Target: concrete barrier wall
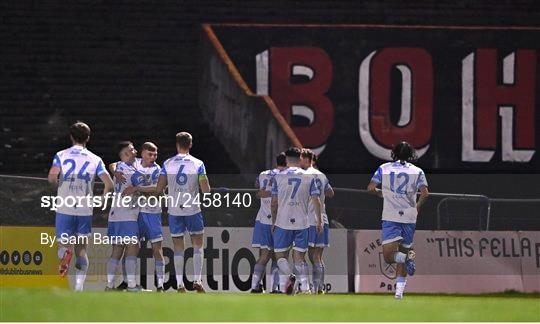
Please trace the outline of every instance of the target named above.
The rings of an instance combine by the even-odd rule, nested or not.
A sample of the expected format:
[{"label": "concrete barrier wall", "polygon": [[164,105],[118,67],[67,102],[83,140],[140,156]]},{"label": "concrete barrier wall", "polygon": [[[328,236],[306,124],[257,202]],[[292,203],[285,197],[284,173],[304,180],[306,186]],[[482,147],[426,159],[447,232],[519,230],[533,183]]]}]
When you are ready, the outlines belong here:
[{"label": "concrete barrier wall", "polygon": [[280,122],[280,116],[276,109],[273,113],[272,108],[273,103],[268,96],[255,96],[241,78],[240,74],[235,74],[235,68],[232,62],[227,60],[227,54],[219,51],[219,42],[210,38],[204,28],[201,37],[201,51],[199,89],[199,105],[205,119],[211,126],[216,137],[223,145],[228,153],[243,173],[254,173],[273,167],[275,163],[275,156],[292,144],[300,145],[296,138],[284,120]]},{"label": "concrete barrier wall", "polygon": [[[540,232],[502,231],[416,231],[415,243],[417,271],[414,276],[408,278],[407,291],[422,293],[449,293],[472,294],[501,292],[508,290],[523,292],[540,292]],[[330,233],[330,247],[325,250],[326,277],[325,283],[330,292],[385,293],[394,291],[395,266],[384,263],[379,230],[358,230],[332,229]],[[74,268],[71,266],[68,278],[60,278],[57,273],[58,259],[56,255],[57,246],[43,241],[43,235],[53,237],[55,227],[34,227],[2,226],[0,241],[0,287],[64,287],[73,286]],[[228,227],[206,227],[205,232],[205,264],[203,270],[203,281],[210,291],[240,292],[249,290],[252,270],[258,253],[251,245],[252,228]],[[86,290],[103,290],[106,280],[106,264],[111,252],[111,245],[105,242],[106,228],[94,228],[88,243],[90,266],[85,286]],[[151,289],[155,288],[154,267],[150,245],[143,243],[139,256],[138,271],[140,284]],[[166,267],[165,289],[174,289],[176,282],[174,269],[172,243],[168,227],[163,227],[164,240],[163,245]],[[185,286],[191,288],[192,281],[192,248],[186,248]],[[270,286],[271,278],[267,276],[265,283]],[[118,268],[118,282],[121,276]]]},{"label": "concrete barrier wall", "polygon": [[[503,292],[509,290],[524,292],[540,292],[540,232],[500,231],[481,232],[477,231],[419,231],[415,232],[416,270],[415,276],[407,278],[407,291],[422,293],[449,293],[472,294]],[[351,230],[349,237],[353,236],[354,250],[349,249],[349,254],[354,256],[354,292],[390,292],[394,290],[396,272],[395,265],[386,264],[382,255],[381,234],[379,230]]]}]

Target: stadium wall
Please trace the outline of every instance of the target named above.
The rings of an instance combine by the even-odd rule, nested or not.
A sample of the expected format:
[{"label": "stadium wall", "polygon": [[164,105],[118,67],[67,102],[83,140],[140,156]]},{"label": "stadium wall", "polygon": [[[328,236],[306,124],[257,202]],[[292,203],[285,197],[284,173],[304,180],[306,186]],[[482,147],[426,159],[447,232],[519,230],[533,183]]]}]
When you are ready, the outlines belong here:
[{"label": "stadium wall", "polygon": [[45,245],[40,244],[40,238],[43,233],[53,236],[55,231],[54,227],[45,227],[29,226],[25,227],[5,226],[0,226],[0,287],[26,287],[30,288],[51,287],[69,288],[69,283],[68,278],[61,278],[58,274],[58,260],[56,248],[50,248]]},{"label": "stadium wall", "polygon": [[[71,267],[66,278],[60,278],[57,273],[58,265],[56,246],[51,247],[40,240],[43,234],[54,235],[54,227],[34,227],[0,226],[0,287],[58,287],[65,288],[74,286],[74,267]],[[208,291],[219,292],[245,292],[251,290],[251,272],[258,256],[258,250],[251,247],[252,228],[206,227],[205,232],[205,243],[203,277],[203,282]],[[347,249],[347,229],[331,229],[332,245],[327,251],[326,287],[330,292],[345,292],[349,291],[346,253]],[[104,291],[106,283],[106,266],[111,254],[112,246],[103,242],[107,232],[107,228],[94,228],[89,241],[88,252],[90,263],[85,285],[86,290]],[[149,289],[155,289],[155,271],[150,244],[144,244],[139,254],[138,268],[139,283]],[[165,268],[166,274],[165,289],[174,289],[177,285],[174,271],[172,241],[168,227],[163,226],[163,250],[166,263]],[[187,289],[192,290],[193,267],[191,259],[194,251],[190,248],[185,249],[185,269],[184,284]],[[264,281],[266,288],[272,283],[269,271]],[[121,270],[117,269],[118,284],[121,280]]]},{"label": "stadium wall", "polygon": [[[450,293],[469,294],[492,293],[508,291],[531,292],[540,292],[540,232],[502,232],[444,231],[416,231],[414,247],[417,256],[416,260],[417,270],[414,277],[409,277],[407,291],[421,293]],[[382,255],[380,231],[370,230],[359,230],[353,232],[355,248],[354,253],[354,292],[388,292],[394,290],[395,266],[386,264]]]},{"label": "stadium wall", "polygon": [[206,121],[212,126],[212,130],[234,161],[244,173],[255,173],[274,167],[276,155],[292,144],[301,147],[302,145],[269,96],[259,96],[253,93],[247,85],[212,30],[209,25],[203,25],[201,39],[201,57],[199,87],[199,105]]},{"label": "stadium wall", "polygon": [[[408,291],[422,293],[455,293],[472,294],[502,292],[508,290],[523,292],[540,292],[540,232],[489,232],[467,231],[416,231],[415,236],[415,249],[417,253],[417,273],[409,280]],[[384,262],[381,251],[380,231],[370,230],[360,230],[330,229],[331,247],[325,250],[326,278],[325,284],[330,292],[384,293],[394,291],[395,268]],[[44,287],[48,286],[63,287],[73,286],[73,267],[67,279],[57,276],[58,259],[55,246],[51,247],[41,241],[43,234],[53,235],[54,227],[24,227],[0,226],[0,287]],[[205,263],[202,280],[209,291],[222,292],[244,292],[250,290],[251,272],[258,254],[257,250],[251,247],[252,228],[208,227],[205,231]],[[88,248],[90,266],[85,286],[87,290],[103,290],[106,283],[106,266],[111,250],[111,245],[102,242],[106,232],[106,228],[95,228]],[[145,243],[139,255],[139,282],[150,290],[156,288],[151,247]],[[176,282],[174,274],[172,243],[168,227],[163,227],[164,239],[163,245],[166,264],[166,289],[174,289]],[[189,290],[192,286],[192,250],[187,247],[184,284]],[[268,271],[264,282],[267,287],[272,283]]]},{"label": "stadium wall", "polygon": [[378,165],[391,159],[390,150],[397,141],[406,140],[417,148],[418,162],[427,172],[536,172],[540,165],[540,157],[537,153],[540,141],[540,110],[537,95],[540,91],[538,60],[539,27],[429,25],[353,24],[229,24],[212,24],[213,29],[248,85],[260,94],[269,95],[304,146],[309,147],[320,153],[319,166],[327,172],[370,172]]},{"label": "stadium wall", "polygon": [[89,147],[109,163],[118,157],[110,141],[132,139],[138,145],[151,138],[160,148],[159,163],[174,153],[174,134],[181,129],[191,131],[197,142],[192,153],[204,161],[209,172],[239,172],[198,110],[198,95],[200,28],[202,23],[241,23],[368,24],[497,25],[538,26],[540,21],[539,2],[528,0],[500,1],[424,1],[378,0],[356,1],[347,0],[279,1],[254,0],[221,2],[192,0],[134,1],[71,1],[52,0],[39,2],[19,1],[1,2],[3,49],[0,62],[0,131],[4,143],[0,147],[0,172],[6,174],[45,175],[55,152],[70,144],[65,130],[76,119],[86,120],[94,129]]}]

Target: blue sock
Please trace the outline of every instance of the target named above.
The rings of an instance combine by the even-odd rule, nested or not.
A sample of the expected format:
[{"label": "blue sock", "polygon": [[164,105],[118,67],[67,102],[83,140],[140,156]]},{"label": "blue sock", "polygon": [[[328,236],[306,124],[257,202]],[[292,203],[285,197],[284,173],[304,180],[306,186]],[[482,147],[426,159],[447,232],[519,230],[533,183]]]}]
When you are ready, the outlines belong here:
[{"label": "blue sock", "polygon": [[406,278],[401,276],[399,276],[396,278],[396,282],[398,283],[402,283],[406,282]]}]

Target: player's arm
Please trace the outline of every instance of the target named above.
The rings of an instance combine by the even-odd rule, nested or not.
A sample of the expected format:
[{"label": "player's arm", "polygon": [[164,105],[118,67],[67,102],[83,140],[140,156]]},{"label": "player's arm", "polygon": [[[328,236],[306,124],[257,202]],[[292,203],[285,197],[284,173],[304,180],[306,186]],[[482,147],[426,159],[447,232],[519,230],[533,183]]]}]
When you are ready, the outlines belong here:
[{"label": "player's arm", "polygon": [[157,185],[155,186],[150,186],[146,187],[138,186],[134,188],[136,188],[136,192],[149,195],[157,193]]},{"label": "player's arm", "polygon": [[109,192],[113,191],[114,185],[112,180],[109,174],[105,171],[100,173],[99,173],[98,177],[101,179],[104,184],[104,189],[103,193],[104,195],[108,193]]},{"label": "player's arm", "polygon": [[311,202],[313,205],[315,209],[316,217],[316,228],[318,233],[321,233],[323,229],[322,224],[321,205],[320,199],[319,196],[312,196],[311,198]]},{"label": "player's arm", "polygon": [[201,176],[199,176],[199,185],[203,193],[210,193],[211,189],[208,178],[207,178],[206,174]]},{"label": "player's arm", "polygon": [[[160,193],[159,194],[163,193],[167,185],[167,178],[166,174],[160,174],[156,187],[156,193]],[[164,170],[163,168],[162,170]]]},{"label": "player's arm", "polygon": [[328,181],[324,189],[325,197],[332,198],[335,196],[335,193],[332,187]]},{"label": "player's arm", "polygon": [[111,163],[108,166],[108,168],[111,174],[113,174],[117,171],[116,170],[117,163],[115,162]]},{"label": "player's arm", "polygon": [[[113,181],[108,173],[103,166],[103,162],[99,162],[101,163],[98,165],[97,174],[98,176],[104,184],[104,188],[102,196],[102,198],[105,204],[104,206],[106,206],[106,201],[108,198],[110,192],[114,191],[114,185]],[[107,219],[108,215],[103,215],[104,218]]]},{"label": "player's arm", "polygon": [[382,197],[382,190],[378,188],[377,189],[378,183],[372,182],[371,181],[368,185],[367,189],[368,193],[370,193],[380,197]]},{"label": "player's arm", "polygon": [[271,206],[272,226],[272,232],[274,231],[278,210],[278,192],[277,183],[276,179],[273,179],[273,181],[271,185],[271,196],[272,196],[271,201],[270,208]]},{"label": "player's arm", "polygon": [[367,187],[367,189],[368,193],[373,194],[382,198],[382,190],[378,188],[377,189],[378,185],[382,183],[382,169],[383,168],[379,167],[373,176],[370,182]]},{"label": "player's arm", "polygon": [[50,168],[47,179],[49,183],[56,185],[58,184],[58,178],[61,171],[61,168],[58,166],[54,166],[54,165]]},{"label": "player's arm", "polygon": [[156,193],[160,194],[160,195],[164,193],[165,189],[167,186],[167,181],[168,183],[167,176],[166,165],[165,165],[167,161],[166,161],[160,171],[158,179],[156,186]]},{"label": "player's arm", "polygon": [[255,195],[256,197],[256,198],[260,199],[262,198],[261,195],[261,189],[263,188],[260,188],[259,176],[257,176],[255,180],[254,185],[255,189],[259,189],[258,190]]},{"label": "player's arm", "polygon": [[416,182],[416,186],[420,192],[420,194],[417,203],[417,210],[419,211],[421,207],[425,202],[429,196],[428,185],[425,175],[425,174],[421,169],[420,171]]},{"label": "player's arm", "polygon": [[272,195],[271,204],[271,211],[272,221],[272,225],[275,226],[277,216],[278,208],[278,199],[277,195]]},{"label": "player's arm", "polygon": [[420,193],[417,204],[417,210],[419,211],[421,207],[425,202],[427,199],[429,195],[428,187],[426,186],[422,186],[420,189]]},{"label": "player's arm", "polygon": [[127,180],[122,172],[117,171],[117,162],[113,162],[108,165],[108,168],[110,172],[120,183],[125,184]]},{"label": "player's arm", "polygon": [[157,189],[157,184],[156,186],[148,187],[137,186],[131,187],[127,187],[122,193],[123,196],[132,195],[130,194],[137,193],[141,193],[147,196],[155,195],[159,195]]},{"label": "player's arm", "polygon": [[313,205],[315,209],[316,217],[316,227],[317,233],[321,233],[323,229],[322,225],[321,204],[320,198],[321,192],[321,188],[317,184],[316,178],[312,178],[310,186],[310,190],[311,202]]},{"label": "player's arm", "polygon": [[197,172],[198,174],[198,178],[200,190],[204,193],[210,193],[211,189],[208,178],[206,172],[205,165],[201,164]]},{"label": "player's arm", "polygon": [[60,158],[57,153],[55,155],[47,177],[49,183],[56,185],[58,184],[58,179],[61,172],[61,163]]}]

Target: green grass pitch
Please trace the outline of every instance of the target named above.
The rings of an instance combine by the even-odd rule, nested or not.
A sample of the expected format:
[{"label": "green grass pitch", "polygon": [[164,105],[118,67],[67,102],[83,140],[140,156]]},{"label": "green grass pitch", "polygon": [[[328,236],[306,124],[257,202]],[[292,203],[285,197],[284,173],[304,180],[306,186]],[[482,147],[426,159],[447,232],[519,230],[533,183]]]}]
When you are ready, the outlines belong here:
[{"label": "green grass pitch", "polygon": [[253,295],[245,293],[230,294],[218,293],[197,294],[193,293],[180,294],[170,293],[84,292],[78,293],[62,289],[47,290],[41,289],[0,289],[0,321],[7,321],[384,321],[388,322],[401,321],[540,321],[540,299],[538,295],[507,294],[475,296],[423,295],[408,294],[403,300],[394,300],[393,295],[359,294],[300,295],[295,296],[275,295]]}]

